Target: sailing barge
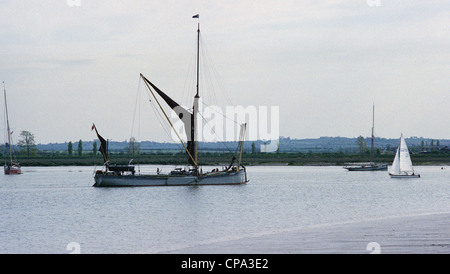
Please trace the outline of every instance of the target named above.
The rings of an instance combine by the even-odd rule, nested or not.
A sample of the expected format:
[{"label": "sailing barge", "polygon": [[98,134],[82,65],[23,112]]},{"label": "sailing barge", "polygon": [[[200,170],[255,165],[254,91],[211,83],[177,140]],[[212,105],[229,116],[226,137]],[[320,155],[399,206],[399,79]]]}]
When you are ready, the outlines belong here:
[{"label": "sailing barge", "polygon": [[158,97],[162,99],[177,115],[183,123],[188,140],[186,144],[179,138],[187,154],[190,168],[186,169],[178,168],[167,174],[141,174],[136,172],[134,165],[116,165],[110,164],[108,157],[108,143],[104,138],[99,135],[95,125],[93,126],[101,143],[99,151],[102,152],[104,159],[104,169],[96,171],[94,176],[95,182],[94,187],[124,187],[147,186],[175,186],[198,185],[225,185],[244,184],[248,182],[246,168],[241,163],[241,158],[245,133],[246,124],[241,125],[240,140],[236,151],[240,151],[238,158],[233,157],[228,167],[222,170],[216,168],[209,172],[203,172],[199,164],[197,143],[197,118],[199,107],[199,52],[200,28],[198,23],[197,38],[197,83],[192,112],[182,107],[140,73],[140,77],[144,82],[147,88],[163,113],[169,124],[173,127],[171,122],[161,106]]}]

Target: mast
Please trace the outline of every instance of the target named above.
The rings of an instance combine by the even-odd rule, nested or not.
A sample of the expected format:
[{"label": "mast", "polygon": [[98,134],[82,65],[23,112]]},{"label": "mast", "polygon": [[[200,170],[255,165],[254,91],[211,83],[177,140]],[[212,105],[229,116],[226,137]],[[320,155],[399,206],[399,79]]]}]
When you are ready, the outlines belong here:
[{"label": "mast", "polygon": [[5,105],[6,121],[7,125],[8,139],[9,152],[10,156],[10,161],[12,165],[12,158],[11,141],[11,134],[9,122],[8,110],[7,105],[6,90],[4,81],[3,80],[4,90],[4,97]]},{"label": "mast", "polygon": [[373,120],[372,133],[371,148],[371,154],[372,162],[374,162],[374,103],[373,105]]},{"label": "mast", "polygon": [[[184,124],[186,134],[188,138],[187,144],[186,146],[176,131],[175,132],[180,140],[188,155],[189,164],[194,167],[196,173],[198,173],[199,167],[198,161],[197,134],[197,116],[199,109],[199,65],[200,61],[199,52],[200,28],[198,23],[197,38],[197,78],[196,93],[194,97],[193,108],[192,113],[180,105],[168,96],[146,78],[141,73],[140,75],[159,107],[172,128],[175,128],[166,113],[155,96],[153,90],[172,108]],[[199,18],[199,14],[193,16],[193,18]]]},{"label": "mast", "polygon": [[400,174],[403,169],[402,166],[403,168],[402,159],[402,148],[403,150],[402,144],[403,134],[401,134],[400,142],[398,150],[399,162],[399,172]]},{"label": "mast", "polygon": [[197,77],[196,90],[196,94],[195,98],[199,98],[199,49],[200,31],[200,25],[198,22],[197,39]]},{"label": "mast", "polygon": [[[200,23],[198,23],[197,36],[197,73],[196,94],[194,98],[193,115],[193,122],[194,140],[192,140],[194,145],[194,164],[196,172],[198,172],[198,141],[197,143],[198,138],[197,133],[198,135],[197,122],[197,118],[199,103],[199,66],[200,62],[199,51],[200,44],[199,46],[200,40]],[[193,18],[199,18],[199,17],[198,13],[197,15],[193,16]]]}]

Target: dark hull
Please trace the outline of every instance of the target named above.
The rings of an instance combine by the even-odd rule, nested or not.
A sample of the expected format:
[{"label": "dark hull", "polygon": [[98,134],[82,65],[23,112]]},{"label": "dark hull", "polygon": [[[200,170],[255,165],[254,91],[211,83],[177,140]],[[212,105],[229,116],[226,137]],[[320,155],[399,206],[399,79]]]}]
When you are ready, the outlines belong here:
[{"label": "dark hull", "polygon": [[397,175],[389,173],[390,177],[393,178],[403,179],[404,178],[420,178],[420,174],[408,175]]},{"label": "dark hull", "polygon": [[386,171],[388,166],[389,165],[363,165],[359,166],[343,167],[349,171]]}]

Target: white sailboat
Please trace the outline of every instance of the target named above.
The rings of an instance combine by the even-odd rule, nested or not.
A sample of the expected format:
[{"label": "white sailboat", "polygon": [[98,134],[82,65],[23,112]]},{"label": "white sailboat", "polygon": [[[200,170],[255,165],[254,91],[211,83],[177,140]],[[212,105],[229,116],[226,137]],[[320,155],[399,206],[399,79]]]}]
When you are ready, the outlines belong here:
[{"label": "white sailboat", "polygon": [[390,166],[389,175],[393,178],[420,178],[420,174],[416,174],[413,167],[408,148],[402,134],[401,135],[399,147],[397,149],[395,157],[391,167]]}]

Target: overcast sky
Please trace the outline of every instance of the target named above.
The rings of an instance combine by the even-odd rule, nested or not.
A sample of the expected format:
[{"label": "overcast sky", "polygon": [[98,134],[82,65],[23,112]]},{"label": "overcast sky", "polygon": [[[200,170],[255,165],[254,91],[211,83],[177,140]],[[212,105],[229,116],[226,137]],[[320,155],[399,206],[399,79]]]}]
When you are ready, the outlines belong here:
[{"label": "overcast sky", "polygon": [[[138,94],[145,90],[139,79],[140,72],[181,104],[191,104],[192,98],[183,94],[193,69],[192,56],[195,49],[197,22],[201,24],[202,37],[227,96],[233,104],[245,106],[280,106],[280,135],[293,138],[316,138],[322,136],[341,136],[345,137],[370,136],[372,124],[372,104],[375,104],[375,132],[378,137],[397,138],[401,135],[431,138],[450,139],[450,1],[381,0],[283,1],[213,1],[209,0],[177,1],[44,0],[40,1],[0,0],[0,81],[5,81],[8,97],[10,121],[18,140],[18,131],[27,130],[34,134],[37,143],[59,142],[97,139],[90,127],[94,123],[105,138],[122,141],[138,134],[139,140],[172,141],[162,129],[148,101],[141,107],[145,110],[136,114]],[[200,13],[199,21],[191,17]],[[140,116],[138,125],[134,122]]]}]

